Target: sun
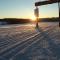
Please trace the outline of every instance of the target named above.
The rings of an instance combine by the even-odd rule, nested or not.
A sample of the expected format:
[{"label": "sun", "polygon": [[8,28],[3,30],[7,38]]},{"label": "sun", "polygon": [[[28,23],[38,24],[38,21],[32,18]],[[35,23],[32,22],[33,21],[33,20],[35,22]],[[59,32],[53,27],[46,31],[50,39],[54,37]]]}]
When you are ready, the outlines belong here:
[{"label": "sun", "polygon": [[30,21],[36,21],[36,17],[34,16],[33,15],[30,19],[32,20]]}]

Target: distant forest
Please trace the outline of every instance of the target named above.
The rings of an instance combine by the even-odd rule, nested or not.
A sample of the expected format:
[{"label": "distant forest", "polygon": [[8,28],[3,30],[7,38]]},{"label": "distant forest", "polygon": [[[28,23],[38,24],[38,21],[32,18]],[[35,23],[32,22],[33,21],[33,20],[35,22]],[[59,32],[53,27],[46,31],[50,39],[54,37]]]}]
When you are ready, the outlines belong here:
[{"label": "distant forest", "polygon": [[[3,24],[1,25],[6,24],[17,24],[28,23],[32,21],[29,19],[23,19],[11,18],[3,18],[5,19],[0,19],[0,25]],[[42,22],[58,22],[59,20],[59,18],[39,18],[39,20],[37,21]]]},{"label": "distant forest", "polygon": [[25,23],[29,23],[31,21],[28,19],[23,19],[11,18],[3,18],[5,19],[0,19],[0,25],[3,24],[1,25],[6,24],[20,24]]},{"label": "distant forest", "polygon": [[41,18],[40,17],[39,22],[58,22],[59,20],[59,18],[58,17],[55,17],[51,18]]}]

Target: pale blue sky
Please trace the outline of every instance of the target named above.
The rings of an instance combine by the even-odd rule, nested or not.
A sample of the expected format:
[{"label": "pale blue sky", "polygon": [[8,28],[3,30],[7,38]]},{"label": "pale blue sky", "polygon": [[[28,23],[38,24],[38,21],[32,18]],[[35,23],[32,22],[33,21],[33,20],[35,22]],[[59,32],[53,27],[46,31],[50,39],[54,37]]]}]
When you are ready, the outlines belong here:
[{"label": "pale blue sky", "polygon": [[[30,18],[34,15],[34,11],[35,7],[34,4],[36,1],[40,1],[38,0],[0,0],[0,18]],[[50,5],[46,5],[39,7],[39,12],[40,10],[39,14],[40,12],[40,17],[58,17],[58,4],[57,3]]]}]

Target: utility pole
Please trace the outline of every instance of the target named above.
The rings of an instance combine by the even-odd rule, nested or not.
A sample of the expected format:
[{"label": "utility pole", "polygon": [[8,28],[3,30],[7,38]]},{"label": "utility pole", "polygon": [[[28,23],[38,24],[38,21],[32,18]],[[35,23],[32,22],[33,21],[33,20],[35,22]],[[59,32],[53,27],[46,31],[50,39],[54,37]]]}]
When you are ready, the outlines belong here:
[{"label": "utility pole", "polygon": [[[59,13],[59,28],[60,26],[60,0],[46,0],[48,1],[37,2],[36,1],[35,6],[39,6],[49,4],[58,3]],[[37,19],[38,21],[38,18]]]},{"label": "utility pole", "polygon": [[59,28],[60,26],[60,1],[58,1],[58,5],[59,11]]},{"label": "utility pole", "polygon": [[37,5],[36,8],[34,12],[36,17],[36,28],[38,28],[38,24],[39,16],[39,10]]}]

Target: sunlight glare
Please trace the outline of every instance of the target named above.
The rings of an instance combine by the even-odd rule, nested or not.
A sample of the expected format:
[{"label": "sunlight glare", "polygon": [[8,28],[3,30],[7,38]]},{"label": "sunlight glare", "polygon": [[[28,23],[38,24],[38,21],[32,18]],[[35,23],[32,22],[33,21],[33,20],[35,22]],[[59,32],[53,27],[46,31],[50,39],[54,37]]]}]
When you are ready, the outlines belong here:
[{"label": "sunlight glare", "polygon": [[34,16],[32,16],[31,19],[31,21],[36,21],[36,17]]}]

